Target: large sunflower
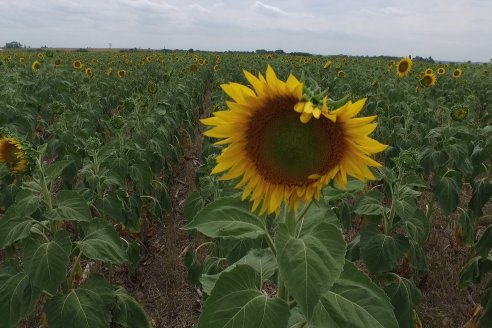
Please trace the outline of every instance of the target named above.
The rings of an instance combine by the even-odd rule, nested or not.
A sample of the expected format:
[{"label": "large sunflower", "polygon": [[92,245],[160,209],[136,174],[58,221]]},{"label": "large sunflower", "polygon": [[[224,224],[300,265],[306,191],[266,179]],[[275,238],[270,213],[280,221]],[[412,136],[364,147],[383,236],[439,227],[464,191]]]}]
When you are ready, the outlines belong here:
[{"label": "large sunflower", "polygon": [[419,84],[423,87],[431,87],[435,85],[437,80],[437,79],[436,75],[432,72],[431,74],[426,74],[419,80]]},{"label": "large sunflower", "polygon": [[22,145],[17,139],[10,137],[0,137],[0,163],[7,165],[11,172],[15,173],[20,174],[26,171],[28,162],[27,157],[23,149]]},{"label": "large sunflower", "polygon": [[413,65],[413,61],[409,58],[402,58],[398,64],[397,67],[397,75],[401,77],[403,77],[407,75],[410,71],[411,70]]},{"label": "large sunflower", "polygon": [[[260,74],[258,78],[244,70],[245,77],[254,88],[235,83],[223,84],[222,89],[235,101],[227,101],[229,110],[213,112],[214,117],[200,120],[203,124],[214,127],[203,133],[207,136],[222,139],[215,144],[226,146],[217,158],[217,164],[211,174],[225,173],[220,179],[227,180],[243,177],[235,188],[244,188],[243,199],[250,198],[253,203],[253,212],[260,208],[260,214],[278,212],[283,201],[292,210],[297,210],[303,201],[306,205],[314,198],[319,199],[322,187],[334,179],[340,187],[345,188],[348,174],[360,180],[375,179],[368,166],[379,167],[379,163],[370,158],[371,154],[383,151],[387,146],[367,136],[376,129],[376,123],[371,123],[377,116],[354,118],[363,108],[365,98],[354,103],[348,102],[337,110],[329,111],[325,100],[321,110],[303,99],[303,84],[291,74],[285,82],[278,79],[273,69],[269,65],[265,77]],[[314,113],[316,108],[320,112],[312,118],[300,120],[307,111]]]}]

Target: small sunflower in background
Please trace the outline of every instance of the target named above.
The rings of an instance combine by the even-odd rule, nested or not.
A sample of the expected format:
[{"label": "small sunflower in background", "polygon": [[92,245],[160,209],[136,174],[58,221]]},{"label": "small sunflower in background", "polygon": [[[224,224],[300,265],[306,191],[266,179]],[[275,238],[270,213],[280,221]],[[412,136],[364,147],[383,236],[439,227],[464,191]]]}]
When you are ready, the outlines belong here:
[{"label": "small sunflower in background", "polygon": [[460,68],[456,68],[453,72],[453,77],[456,78],[460,78],[462,76],[463,72]]},{"label": "small sunflower in background", "polygon": [[38,71],[40,69],[41,65],[42,64],[38,61],[34,61],[31,66],[31,69],[34,71]]},{"label": "small sunflower in background", "polygon": [[25,150],[23,143],[18,139],[14,137],[2,136],[4,137],[0,137],[0,163],[6,165],[11,173],[17,174],[21,174],[25,172],[28,168],[28,156]]},{"label": "small sunflower in background", "polygon": [[456,121],[461,121],[465,120],[468,115],[468,108],[467,108],[464,106],[456,106],[451,112],[451,118]]},{"label": "small sunflower in background", "polygon": [[437,81],[437,79],[436,75],[432,72],[431,74],[425,74],[419,81],[420,86],[425,87],[431,87],[435,85]]},{"label": "small sunflower in background", "polygon": [[54,67],[57,68],[61,66],[61,59],[57,58],[59,59],[56,59],[54,63]]},{"label": "small sunflower in background", "polygon": [[[377,116],[363,117],[355,117],[363,109],[366,98],[353,103],[349,101],[332,111],[327,107],[325,99],[321,108],[304,99],[303,84],[291,74],[285,82],[277,78],[273,69],[268,65],[265,78],[261,73],[257,77],[244,70],[245,76],[252,88],[236,83],[222,84],[222,89],[234,100],[226,102],[230,110],[215,111],[212,117],[201,120],[202,124],[213,127],[204,133],[208,137],[222,139],[215,144],[225,146],[217,157],[217,163],[211,174],[225,173],[220,180],[241,179],[235,187],[239,189],[244,188],[242,200],[249,198],[253,203],[252,211],[259,209],[260,215],[267,213],[279,213],[282,202],[291,210],[297,211],[302,203],[307,205],[314,199],[320,198],[322,188],[333,180],[342,188],[346,188],[348,175],[363,181],[376,178],[368,167],[381,167],[369,156],[384,150],[388,147],[369,137],[378,125],[374,121]],[[312,110],[308,119],[301,120],[303,115]],[[318,115],[313,114],[317,110]]]},{"label": "small sunflower in background", "polygon": [[217,64],[216,63],[213,67],[214,72],[218,72],[220,70],[220,66]]},{"label": "small sunflower in background", "polygon": [[323,67],[324,69],[328,69],[332,66],[333,62],[332,60],[328,60],[324,65]]},{"label": "small sunflower in background", "polygon": [[25,65],[25,58],[24,57],[20,57],[19,59],[19,63],[23,65],[24,63]]},{"label": "small sunflower in background", "polygon": [[93,70],[90,68],[86,68],[85,71],[86,76],[90,78],[92,78],[94,74]]},{"label": "small sunflower in background", "polygon": [[81,70],[84,66],[81,62],[80,60],[75,60],[76,61],[73,61],[72,65],[74,66],[72,67],[78,70]]},{"label": "small sunflower in background", "polygon": [[126,71],[124,70],[118,70],[117,75],[119,78],[122,78],[126,76]]},{"label": "small sunflower in background", "polygon": [[113,70],[110,66],[106,71],[106,75],[108,76],[112,76],[113,74]]},{"label": "small sunflower in background", "polygon": [[425,75],[430,75],[434,73],[432,68],[427,68],[425,71]]},{"label": "small sunflower in background", "polygon": [[340,70],[339,72],[338,70],[337,76],[340,78],[344,78],[346,74],[344,70]]},{"label": "small sunflower in background", "polygon": [[38,59],[42,60],[42,58],[43,60],[45,56],[44,53],[38,53],[37,55]]},{"label": "small sunflower in background", "polygon": [[397,66],[396,70],[398,76],[403,77],[407,75],[411,70],[413,65],[413,61],[409,58],[404,58],[402,59],[401,59]]},{"label": "small sunflower in background", "polygon": [[445,72],[445,68],[441,67],[437,69],[437,71],[439,75],[444,75],[446,71]]}]

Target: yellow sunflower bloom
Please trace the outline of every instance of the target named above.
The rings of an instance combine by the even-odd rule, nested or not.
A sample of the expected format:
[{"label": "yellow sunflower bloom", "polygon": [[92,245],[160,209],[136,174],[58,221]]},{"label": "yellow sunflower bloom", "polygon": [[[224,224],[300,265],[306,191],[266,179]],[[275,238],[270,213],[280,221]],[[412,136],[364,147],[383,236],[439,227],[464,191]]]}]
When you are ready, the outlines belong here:
[{"label": "yellow sunflower bloom", "polygon": [[409,58],[402,58],[398,64],[397,67],[397,75],[401,77],[403,77],[407,75],[411,70],[413,65],[413,61]]},{"label": "yellow sunflower bloom", "polygon": [[75,60],[72,65],[73,65],[74,68],[79,70],[83,68],[84,66],[81,62],[80,60]]},{"label": "yellow sunflower bloom", "polygon": [[445,68],[441,67],[440,66],[437,71],[439,75],[444,75],[445,73]]},{"label": "yellow sunflower bloom", "polygon": [[340,78],[344,78],[346,74],[345,75],[345,71],[341,70],[339,72],[338,70],[337,76]]},{"label": "yellow sunflower bloom", "polygon": [[86,76],[89,76],[87,77],[92,78],[94,74],[93,70],[90,68],[86,68],[85,72]]},{"label": "yellow sunflower bloom", "polygon": [[380,167],[379,163],[370,158],[371,155],[385,150],[387,146],[369,137],[378,125],[374,121],[377,116],[354,118],[363,109],[366,98],[354,103],[350,102],[331,112],[327,110],[323,113],[326,104],[319,110],[319,119],[300,121],[299,116],[311,111],[313,117],[316,109],[310,102],[303,102],[303,84],[291,74],[285,82],[278,79],[273,69],[269,65],[265,77],[261,74],[257,77],[246,71],[244,73],[252,88],[236,83],[222,84],[222,88],[234,101],[226,101],[229,110],[213,112],[213,117],[200,120],[202,124],[213,127],[204,133],[208,137],[223,139],[215,144],[226,146],[217,158],[217,164],[211,174],[225,173],[220,179],[225,181],[242,177],[236,188],[244,188],[243,200],[248,198],[253,202],[252,211],[259,209],[260,214],[278,212],[282,203],[286,204],[289,209],[297,211],[302,203],[307,204],[314,199],[320,199],[321,189],[334,179],[340,187],[345,188],[349,175],[361,180],[376,179],[368,167]]},{"label": "yellow sunflower bloom", "polygon": [[427,68],[425,71],[425,75],[429,75],[433,73],[433,69],[431,68]]},{"label": "yellow sunflower bloom", "polygon": [[19,63],[22,64],[26,63],[25,62],[25,58],[24,57],[20,57],[19,59]]},{"label": "yellow sunflower bloom", "polygon": [[22,145],[17,139],[10,137],[0,137],[0,162],[6,165],[12,173],[16,173],[19,174],[24,173],[27,169],[28,161]]},{"label": "yellow sunflower bloom", "polygon": [[118,70],[117,75],[120,79],[121,78],[125,77],[126,73],[126,71],[124,70]]},{"label": "yellow sunflower bloom", "polygon": [[333,64],[332,60],[328,60],[324,65],[323,69],[324,68],[325,69],[329,69],[332,65]]},{"label": "yellow sunflower bloom", "polygon": [[435,74],[433,73],[429,74],[425,74],[419,81],[419,84],[423,87],[431,87],[435,85],[437,81],[437,78]]},{"label": "yellow sunflower bloom", "polygon": [[38,71],[40,69],[41,65],[39,61],[34,61],[31,66],[32,70],[34,71]]},{"label": "yellow sunflower bloom", "polygon": [[453,77],[456,78],[457,78],[461,77],[463,73],[461,69],[460,68],[456,68],[453,73]]}]

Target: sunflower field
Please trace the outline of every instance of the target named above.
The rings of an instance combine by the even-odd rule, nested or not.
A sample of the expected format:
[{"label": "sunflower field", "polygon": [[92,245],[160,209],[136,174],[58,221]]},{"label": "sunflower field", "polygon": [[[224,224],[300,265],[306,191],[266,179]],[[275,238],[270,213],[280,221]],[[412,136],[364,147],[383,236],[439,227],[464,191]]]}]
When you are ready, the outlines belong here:
[{"label": "sunflower field", "polygon": [[85,52],[47,50],[0,52],[0,319],[0,327],[135,327],[262,328],[353,327],[357,328],[430,327],[492,327],[492,91],[491,64],[439,63],[401,58],[369,58],[167,51]]}]

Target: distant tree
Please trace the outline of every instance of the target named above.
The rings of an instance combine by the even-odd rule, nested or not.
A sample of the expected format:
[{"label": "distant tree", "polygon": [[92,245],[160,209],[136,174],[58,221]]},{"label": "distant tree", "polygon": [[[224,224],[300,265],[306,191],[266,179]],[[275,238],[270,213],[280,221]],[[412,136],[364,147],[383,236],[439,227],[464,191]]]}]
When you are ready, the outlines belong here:
[{"label": "distant tree", "polygon": [[274,53],[279,54],[285,54],[285,52],[281,49],[277,49],[279,50],[275,50]]},{"label": "distant tree", "polygon": [[259,49],[255,51],[257,54],[266,54],[270,52],[264,49]]},{"label": "distant tree", "polygon": [[13,42],[9,42],[5,44],[5,48],[8,49],[17,49],[22,48],[22,44],[21,43],[16,41],[11,41]]}]

